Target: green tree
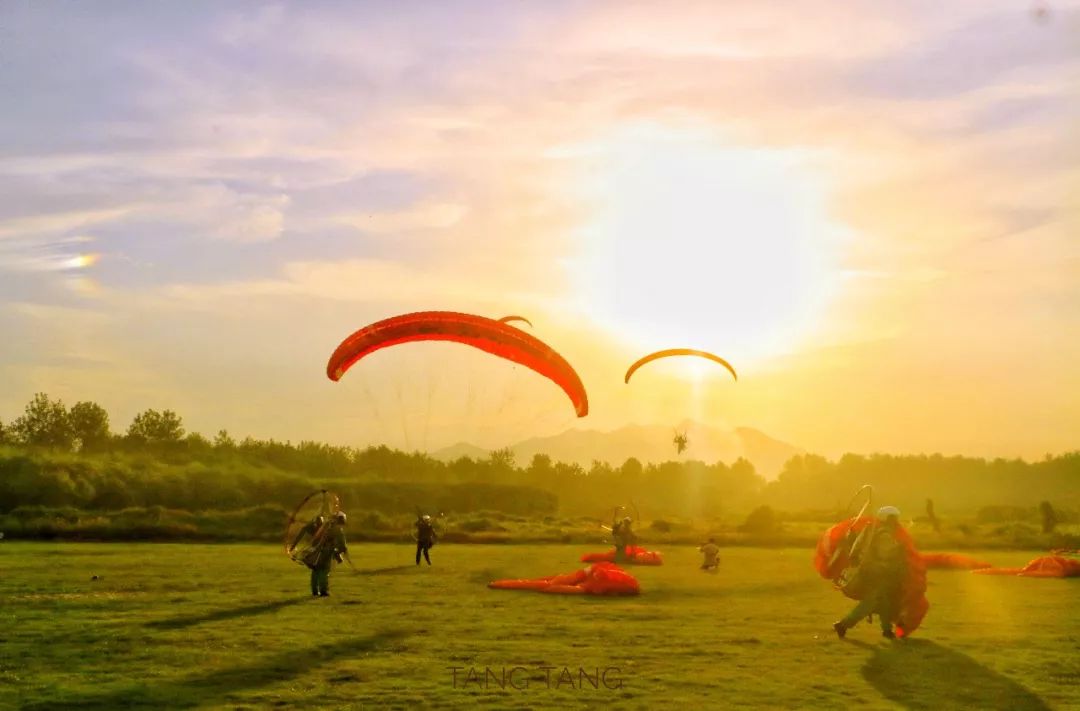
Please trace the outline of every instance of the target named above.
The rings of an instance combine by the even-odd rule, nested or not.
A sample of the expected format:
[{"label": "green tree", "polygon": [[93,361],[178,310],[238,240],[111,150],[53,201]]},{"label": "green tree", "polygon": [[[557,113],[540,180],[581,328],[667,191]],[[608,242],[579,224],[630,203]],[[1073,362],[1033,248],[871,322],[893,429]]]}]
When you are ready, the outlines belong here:
[{"label": "green tree", "polygon": [[236,446],[236,442],[229,434],[227,430],[221,428],[213,439],[213,447],[220,449],[234,449]]},{"label": "green tree", "polygon": [[644,469],[642,463],[635,457],[629,457],[621,466],[619,470],[620,475],[624,481],[635,484],[641,480]]},{"label": "green tree", "polygon": [[53,401],[44,393],[37,393],[26,407],[23,415],[15,420],[11,427],[15,440],[26,445],[71,449],[75,438],[67,409],[60,400]]},{"label": "green tree", "polygon": [[197,455],[209,452],[212,448],[211,442],[204,436],[200,433],[196,432],[190,432],[184,439],[185,446],[188,451]]},{"label": "green tree", "polygon": [[756,471],[752,462],[740,456],[730,467],[731,477],[737,480],[753,480],[756,475]]},{"label": "green tree", "polygon": [[487,465],[488,475],[483,480],[494,482],[506,482],[510,480],[514,472],[515,464],[515,456],[512,450],[508,447],[491,451]]},{"label": "green tree", "polygon": [[533,455],[531,462],[526,471],[527,480],[532,484],[540,486],[550,485],[553,472],[553,464],[550,456],[543,453],[537,453]]},{"label": "green tree", "polygon": [[94,402],[85,401],[76,403],[69,412],[69,418],[75,439],[82,451],[94,451],[102,449],[107,444],[111,437],[108,412],[102,407]]},{"label": "green tree", "polygon": [[542,453],[537,453],[533,455],[529,468],[529,470],[545,474],[549,473],[552,469],[552,459],[548,454]]},{"label": "green tree", "polygon": [[764,505],[753,510],[747,517],[743,524],[737,527],[737,531],[753,534],[771,534],[780,531],[780,523],[778,517],[771,507]]},{"label": "green tree", "polygon": [[613,470],[609,462],[593,459],[589,472],[589,477],[609,477],[613,474]]},{"label": "green tree", "polygon": [[505,447],[491,452],[489,460],[493,468],[501,472],[507,472],[515,468],[515,456],[511,448]]},{"label": "green tree", "polygon": [[1058,517],[1053,507],[1049,501],[1042,501],[1039,506],[1039,509],[1042,522],[1042,529],[1044,534],[1048,534],[1053,533],[1058,523]]},{"label": "green tree", "polygon": [[170,410],[159,411],[149,409],[136,415],[127,432],[127,437],[130,441],[141,444],[156,445],[174,444],[180,441],[185,433],[181,418],[174,412]]}]

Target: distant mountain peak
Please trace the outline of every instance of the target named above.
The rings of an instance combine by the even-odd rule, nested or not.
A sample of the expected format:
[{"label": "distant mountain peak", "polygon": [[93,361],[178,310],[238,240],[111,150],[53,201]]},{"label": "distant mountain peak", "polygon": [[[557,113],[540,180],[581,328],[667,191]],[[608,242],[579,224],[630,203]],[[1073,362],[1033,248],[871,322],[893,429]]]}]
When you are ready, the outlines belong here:
[{"label": "distant mountain peak", "polygon": [[[758,473],[767,478],[775,478],[788,459],[805,451],[800,448],[773,438],[751,427],[721,428],[703,424],[687,419],[675,426],[630,424],[608,431],[572,428],[554,436],[530,438],[510,447],[519,465],[526,466],[535,454],[546,454],[556,461],[574,462],[586,467],[598,459],[617,467],[631,456],[646,464],[675,460],[702,460],[710,463],[720,461],[729,464],[741,457],[753,463]],[[436,459],[450,461],[466,456],[485,460],[490,454],[490,450],[462,442],[430,453]],[[689,447],[681,456],[676,451],[671,439],[675,431],[688,433]]]},{"label": "distant mountain peak", "polygon": [[491,450],[487,449],[465,442],[458,442],[458,443],[439,449],[428,454],[435,459],[443,461],[453,461],[464,457],[468,457],[474,459],[487,459],[490,455]]}]

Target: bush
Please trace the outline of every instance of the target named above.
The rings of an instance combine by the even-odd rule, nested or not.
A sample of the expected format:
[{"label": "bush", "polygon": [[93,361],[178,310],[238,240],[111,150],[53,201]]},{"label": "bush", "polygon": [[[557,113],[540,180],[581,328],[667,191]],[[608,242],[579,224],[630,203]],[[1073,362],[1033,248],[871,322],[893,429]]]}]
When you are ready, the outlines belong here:
[{"label": "bush", "polygon": [[498,524],[485,517],[466,519],[458,525],[459,529],[466,532],[473,533],[482,531],[493,532],[506,532],[510,530]]},{"label": "bush", "polygon": [[358,519],[357,526],[358,530],[373,531],[386,531],[401,528],[397,526],[387,517],[378,512],[373,511],[365,514]]},{"label": "bush", "polygon": [[767,506],[760,506],[752,511],[747,517],[743,524],[737,527],[738,532],[761,535],[778,533],[781,527],[778,517],[771,507]]},{"label": "bush", "polygon": [[998,524],[1021,521],[1034,521],[1036,517],[1035,509],[1028,507],[1008,506],[998,505],[981,507],[976,514],[976,522],[980,524]]}]

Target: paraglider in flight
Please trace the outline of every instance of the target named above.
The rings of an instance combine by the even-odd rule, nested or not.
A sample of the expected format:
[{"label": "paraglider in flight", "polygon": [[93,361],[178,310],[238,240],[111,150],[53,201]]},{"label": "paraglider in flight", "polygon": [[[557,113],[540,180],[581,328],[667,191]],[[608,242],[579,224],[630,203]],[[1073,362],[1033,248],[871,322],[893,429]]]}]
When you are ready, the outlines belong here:
[{"label": "paraglider in flight", "polygon": [[530,320],[522,316],[516,315],[508,315],[497,320],[501,323],[508,323],[516,321],[524,322],[526,324],[531,328],[533,328],[533,325]]},{"label": "paraglider in flight", "polygon": [[654,360],[674,356],[695,356],[705,358],[720,364],[728,370],[737,381],[737,376],[736,372],[732,365],[722,358],[714,354],[701,350],[682,348],[676,348],[657,351],[641,358],[631,365],[627,371],[624,378],[624,382],[628,383],[634,372],[644,365]]},{"label": "paraglider in flight", "polygon": [[404,343],[423,341],[447,341],[465,344],[524,366],[551,380],[563,390],[571,401],[579,418],[588,415],[588,399],[582,381],[571,365],[560,355],[544,342],[516,328],[492,319],[475,315],[443,311],[428,311],[405,314],[385,319],[361,328],[342,341],[330,357],[326,371],[331,380],[338,381],[351,366],[364,357],[383,348]]},{"label": "paraglider in flight", "polygon": [[673,439],[673,443],[676,447],[678,454],[682,454],[688,446],[688,439],[685,433],[676,432],[675,436]]}]

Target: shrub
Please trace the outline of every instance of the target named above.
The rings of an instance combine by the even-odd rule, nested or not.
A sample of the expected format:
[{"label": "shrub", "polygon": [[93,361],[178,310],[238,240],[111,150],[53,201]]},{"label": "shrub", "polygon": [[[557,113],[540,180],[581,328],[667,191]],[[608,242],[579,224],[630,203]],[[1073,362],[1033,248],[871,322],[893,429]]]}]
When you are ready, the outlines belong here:
[{"label": "shrub", "polygon": [[738,532],[753,534],[772,534],[780,531],[780,525],[778,517],[771,507],[767,506],[760,506],[752,511],[747,517],[745,521],[737,528]]}]

